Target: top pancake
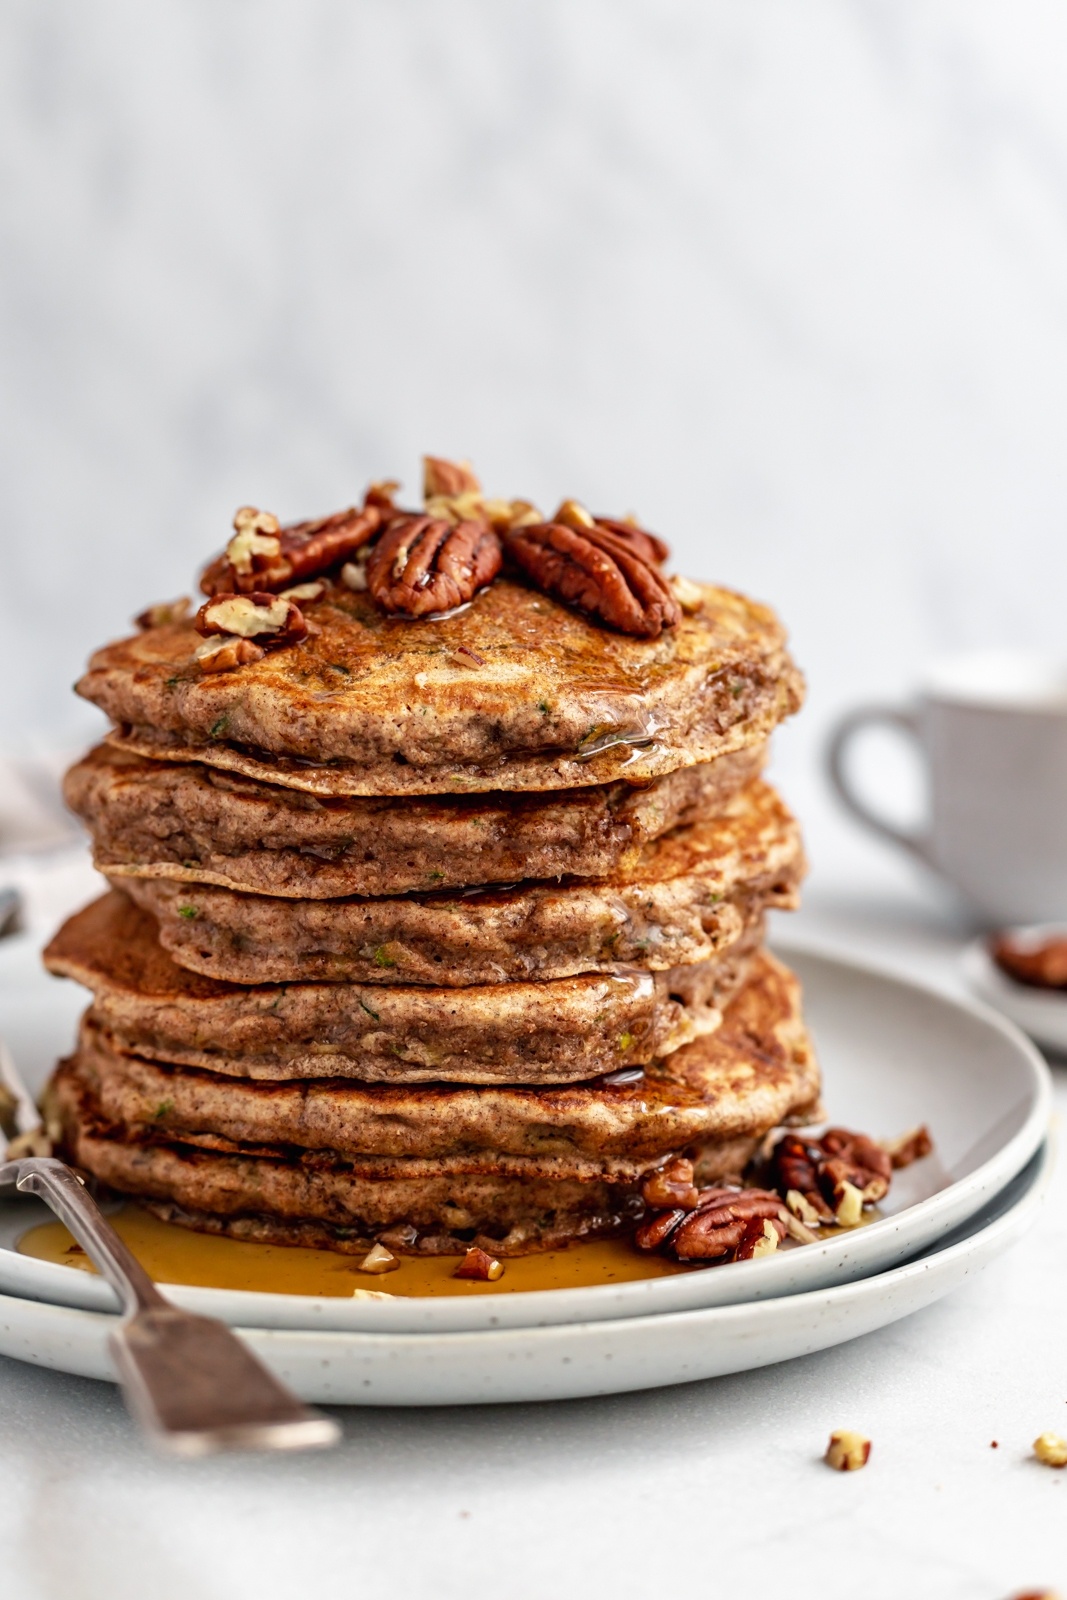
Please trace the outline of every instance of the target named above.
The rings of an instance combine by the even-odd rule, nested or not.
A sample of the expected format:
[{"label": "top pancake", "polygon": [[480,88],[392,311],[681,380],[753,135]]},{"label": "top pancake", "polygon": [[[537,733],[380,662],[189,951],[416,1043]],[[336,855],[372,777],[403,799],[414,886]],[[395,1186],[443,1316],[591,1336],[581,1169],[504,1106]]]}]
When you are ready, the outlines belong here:
[{"label": "top pancake", "polygon": [[118,723],[117,742],[144,755],[193,760],[317,794],[390,795],[576,788],[618,780],[643,781],[756,744],[801,703],[802,686],[774,612],[730,591],[702,585],[703,606],[652,641],[619,634],[516,582],[499,579],[455,615],[415,621],[381,614],[368,597],[335,582],[307,612],[316,629],[308,639],[230,672],[202,674],[191,659],[199,639],[190,621],[158,627],[98,650],[77,689]]}]

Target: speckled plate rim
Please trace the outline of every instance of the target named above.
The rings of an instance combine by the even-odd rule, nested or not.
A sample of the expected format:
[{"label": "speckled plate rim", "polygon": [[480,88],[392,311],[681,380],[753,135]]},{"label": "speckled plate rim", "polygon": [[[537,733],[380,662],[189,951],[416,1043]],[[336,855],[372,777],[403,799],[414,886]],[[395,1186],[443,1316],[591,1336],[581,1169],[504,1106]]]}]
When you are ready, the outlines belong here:
[{"label": "speckled plate rim", "polygon": [[[939,1191],[861,1229],[762,1260],[676,1276],[610,1285],[476,1297],[370,1300],[167,1286],[176,1302],[239,1326],[432,1334],[649,1316],[799,1294],[847,1282],[905,1262],[973,1214],[1017,1175],[1045,1137],[1050,1118],[1051,1084],[1047,1066],[1030,1041],[1001,1016],[983,1005],[830,953],[777,941],[775,946],[800,975],[819,1053],[841,1057],[830,1069],[827,1095],[836,1120],[879,1133],[899,1132],[929,1117],[928,1103],[939,1104],[939,1115],[931,1120],[940,1147],[957,1151],[947,1164],[954,1176]],[[45,1214],[32,1201],[0,1202],[0,1292],[93,1310],[112,1310],[116,1303],[107,1285],[81,1271],[18,1254],[15,1238]],[[984,1122],[975,1096],[989,1099]],[[854,1057],[866,1051],[866,1063],[857,1069]],[[843,1013],[851,1018],[841,1038]],[[960,1134],[968,1115],[974,1126]]]},{"label": "speckled plate rim", "polygon": [[[658,1315],[540,1327],[427,1335],[278,1329],[240,1329],[250,1346],[304,1400],[320,1404],[394,1406],[485,1404],[576,1399],[697,1381],[813,1354],[881,1328],[926,1307],[953,1290],[1016,1242],[1033,1222],[1048,1189],[1054,1165],[1053,1149],[1046,1143],[1021,1173],[977,1214],[919,1259],[852,1283],[776,1299]],[[117,1318],[113,1315],[0,1296],[0,1354],[68,1373],[115,1381],[106,1339]]]}]

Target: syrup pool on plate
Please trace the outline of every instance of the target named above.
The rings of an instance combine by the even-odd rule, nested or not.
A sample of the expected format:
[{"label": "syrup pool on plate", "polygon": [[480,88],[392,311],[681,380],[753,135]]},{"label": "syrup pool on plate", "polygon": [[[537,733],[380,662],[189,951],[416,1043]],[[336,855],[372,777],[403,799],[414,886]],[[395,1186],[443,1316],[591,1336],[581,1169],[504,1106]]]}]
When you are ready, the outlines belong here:
[{"label": "syrup pool on plate", "polygon": [[[380,1276],[363,1273],[356,1268],[360,1257],[322,1250],[244,1242],[185,1229],[160,1220],[134,1204],[125,1204],[108,1219],[151,1277],[157,1282],[225,1289],[345,1298],[362,1289],[409,1297],[485,1294],[582,1287],[666,1276],[690,1270],[661,1257],[639,1254],[627,1240],[604,1240],[576,1244],[562,1250],[505,1259],[503,1277],[492,1283],[452,1278],[459,1257],[401,1257],[401,1268]],[[61,1222],[48,1222],[31,1227],[17,1242],[21,1254],[91,1272],[96,1270]]]}]

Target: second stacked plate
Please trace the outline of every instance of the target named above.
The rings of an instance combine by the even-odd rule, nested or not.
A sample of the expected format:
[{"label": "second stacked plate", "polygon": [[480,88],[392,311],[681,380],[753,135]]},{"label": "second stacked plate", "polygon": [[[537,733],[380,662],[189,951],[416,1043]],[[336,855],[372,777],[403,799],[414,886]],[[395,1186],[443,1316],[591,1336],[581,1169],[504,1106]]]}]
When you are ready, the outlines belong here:
[{"label": "second stacked plate", "polygon": [[[353,1300],[175,1286],[174,1300],[245,1329],[276,1330],[252,1341],[307,1397],[347,1403],[441,1403],[599,1393],[738,1370],[847,1339],[924,1305],[1016,1238],[1034,1215],[1052,1165],[1045,1141],[1051,1094],[1048,1070],[1036,1049],[1009,1024],[984,1008],[838,958],[793,948],[783,952],[804,983],[807,1010],[837,1122],[889,1137],[925,1121],[935,1138],[935,1155],[898,1175],[879,1219],[860,1229],[762,1260],[610,1286],[440,1299]],[[107,1285],[81,1271],[18,1254],[17,1239],[45,1215],[36,1203],[19,1200],[0,1205],[0,1295],[0,1351],[66,1370],[108,1376],[105,1335],[115,1303]],[[11,981],[22,961],[12,950],[0,970],[0,1032],[14,1035],[22,1058],[45,1070],[67,1020],[55,1014],[53,989],[43,977],[28,989]],[[644,1354],[605,1375],[614,1339],[622,1357],[637,1338]],[[575,1348],[544,1367],[544,1340],[565,1336]],[[629,1324],[660,1328],[664,1359],[658,1366],[651,1346]],[[453,1344],[459,1334],[477,1335],[478,1360]],[[687,1355],[680,1370],[677,1339],[682,1335]],[[306,1339],[328,1342],[314,1357]],[[685,1318],[700,1313],[699,1338]],[[513,1376],[502,1382],[500,1360]],[[812,1317],[823,1333],[813,1341]],[[328,1383],[321,1362],[333,1363]]]}]

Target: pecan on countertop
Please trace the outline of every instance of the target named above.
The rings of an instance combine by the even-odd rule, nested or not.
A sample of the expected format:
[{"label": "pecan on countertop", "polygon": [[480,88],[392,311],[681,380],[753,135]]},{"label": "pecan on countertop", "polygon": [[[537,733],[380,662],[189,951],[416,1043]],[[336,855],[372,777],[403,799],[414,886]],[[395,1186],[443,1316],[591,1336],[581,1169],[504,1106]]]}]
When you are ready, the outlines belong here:
[{"label": "pecan on countertop", "polygon": [[504,535],[507,555],[539,589],[627,634],[652,638],[679,622],[682,610],[657,564],[667,549],[659,539],[627,524],[596,519],[574,502],[565,502],[552,521],[513,528]]},{"label": "pecan on countertop", "polygon": [[475,593],[493,580],[503,564],[499,537],[485,520],[463,520],[456,522],[424,515],[404,514],[392,519],[371,551],[366,564],[367,589],[380,609],[384,612],[415,617],[446,612],[471,600]]}]

